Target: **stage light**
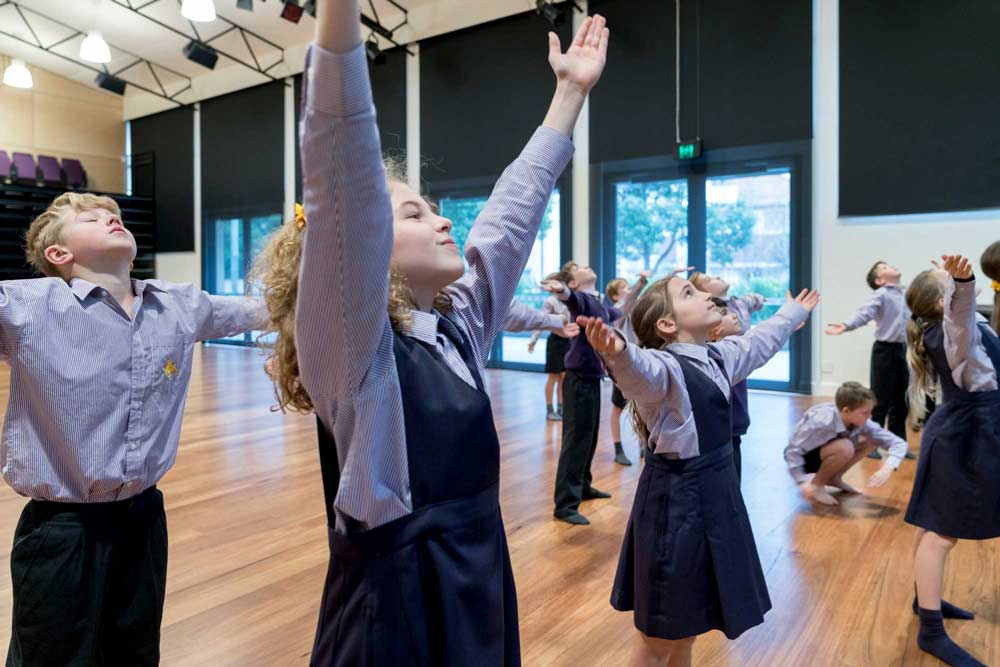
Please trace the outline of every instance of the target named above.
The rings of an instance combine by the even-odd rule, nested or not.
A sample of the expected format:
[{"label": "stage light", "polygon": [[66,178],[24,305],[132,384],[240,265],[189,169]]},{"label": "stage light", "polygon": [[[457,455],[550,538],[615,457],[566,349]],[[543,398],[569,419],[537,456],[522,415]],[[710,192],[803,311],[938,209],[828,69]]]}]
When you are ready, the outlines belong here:
[{"label": "stage light", "polygon": [[108,73],[100,72],[95,79],[95,83],[101,88],[119,95],[124,95],[126,86],[126,82],[123,80]]},{"label": "stage light", "polygon": [[184,47],[183,52],[186,57],[196,63],[213,70],[218,59],[218,53],[211,47],[207,44],[196,40],[192,40]]},{"label": "stage light", "polygon": [[181,15],[186,19],[197,22],[209,22],[215,20],[216,16],[216,12],[213,0],[183,0],[181,10]]},{"label": "stage light", "polygon": [[99,31],[92,29],[81,43],[79,53],[79,57],[83,60],[90,62],[103,64],[111,61],[111,55],[109,47]]},{"label": "stage light", "polygon": [[374,65],[383,65],[386,61],[386,56],[380,49],[377,43],[374,39],[368,39],[365,44],[365,50],[367,58]]},{"label": "stage light", "polygon": [[22,60],[14,58],[5,71],[3,77],[3,84],[18,88],[29,89],[33,87],[33,81],[32,76]]},{"label": "stage light", "polygon": [[548,23],[551,28],[555,28],[561,25],[565,20],[565,14],[563,10],[555,7],[550,0],[536,0],[536,13],[544,19]]},{"label": "stage light", "polygon": [[287,20],[293,23],[298,23],[302,16],[303,12],[303,8],[294,0],[286,0],[282,11],[280,15],[283,19]]}]

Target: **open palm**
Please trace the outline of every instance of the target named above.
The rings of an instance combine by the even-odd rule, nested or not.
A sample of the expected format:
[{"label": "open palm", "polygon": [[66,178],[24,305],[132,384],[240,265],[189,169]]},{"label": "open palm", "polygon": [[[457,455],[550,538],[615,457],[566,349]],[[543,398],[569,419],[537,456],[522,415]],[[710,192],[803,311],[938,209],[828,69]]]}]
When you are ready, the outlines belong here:
[{"label": "open palm", "polygon": [[566,53],[562,53],[559,40],[555,33],[549,32],[549,62],[558,80],[576,86],[585,92],[589,92],[597,82],[601,75],[605,65],[609,34],[604,17],[597,15],[585,19]]}]

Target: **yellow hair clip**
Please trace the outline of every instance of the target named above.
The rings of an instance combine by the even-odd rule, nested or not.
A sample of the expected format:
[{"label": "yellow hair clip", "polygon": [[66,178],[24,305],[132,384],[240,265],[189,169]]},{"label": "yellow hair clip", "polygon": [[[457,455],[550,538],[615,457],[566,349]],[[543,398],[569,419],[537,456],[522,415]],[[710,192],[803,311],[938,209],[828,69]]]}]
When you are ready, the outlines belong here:
[{"label": "yellow hair clip", "polygon": [[992,287],[994,291],[1000,293],[1000,281],[996,280],[992,280]]},{"label": "yellow hair clip", "polygon": [[294,203],[294,219],[297,229],[301,230],[305,228],[307,220],[304,211],[303,205],[299,203]]}]

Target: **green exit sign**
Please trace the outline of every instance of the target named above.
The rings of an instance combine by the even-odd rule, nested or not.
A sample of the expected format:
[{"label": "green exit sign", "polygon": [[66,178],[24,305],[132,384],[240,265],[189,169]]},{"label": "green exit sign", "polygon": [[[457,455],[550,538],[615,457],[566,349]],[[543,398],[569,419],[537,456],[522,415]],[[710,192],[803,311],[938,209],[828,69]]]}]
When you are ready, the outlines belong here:
[{"label": "green exit sign", "polygon": [[681,160],[685,160],[694,159],[700,157],[702,153],[702,143],[699,138],[698,140],[683,142],[677,142],[675,145],[675,150],[674,154],[676,159]]}]

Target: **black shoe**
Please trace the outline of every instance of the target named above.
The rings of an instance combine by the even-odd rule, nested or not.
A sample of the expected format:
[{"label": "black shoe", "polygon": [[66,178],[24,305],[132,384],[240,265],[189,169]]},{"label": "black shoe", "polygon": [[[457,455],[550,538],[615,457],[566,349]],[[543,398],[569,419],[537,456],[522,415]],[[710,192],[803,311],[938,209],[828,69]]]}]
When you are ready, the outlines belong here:
[{"label": "black shoe", "polygon": [[911,459],[911,460],[916,458],[916,456],[913,452],[909,451],[905,454],[905,459]]},{"label": "black shoe", "polygon": [[882,459],[882,456],[878,450],[879,449],[874,449],[868,456],[868,458],[875,459]]},{"label": "black shoe", "polygon": [[562,514],[554,514],[554,518],[561,521],[574,525],[590,525],[589,520],[579,512],[573,511]]},{"label": "black shoe", "polygon": [[582,500],[605,499],[611,498],[613,496],[610,493],[604,492],[597,489],[591,486],[590,488],[583,491],[582,496]]}]

